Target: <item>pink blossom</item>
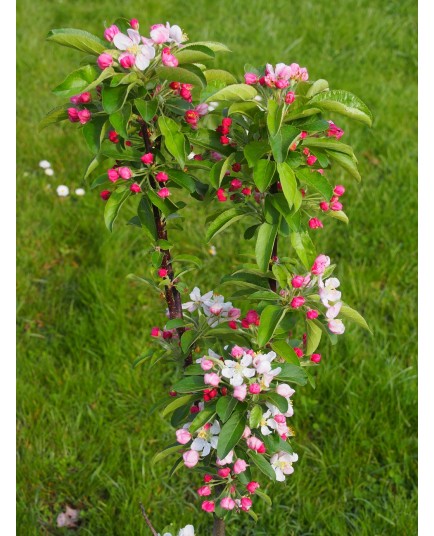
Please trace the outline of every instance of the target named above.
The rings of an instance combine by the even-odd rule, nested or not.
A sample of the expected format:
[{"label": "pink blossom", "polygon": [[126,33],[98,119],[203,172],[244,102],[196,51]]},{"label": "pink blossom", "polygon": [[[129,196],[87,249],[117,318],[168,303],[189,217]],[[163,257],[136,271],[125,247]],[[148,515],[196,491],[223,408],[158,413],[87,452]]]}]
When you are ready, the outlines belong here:
[{"label": "pink blossom", "polygon": [[145,164],[152,164],[153,162],[154,157],[152,153],[145,153],[141,158],[142,163]]},{"label": "pink blossom", "polygon": [[79,120],[78,114],[78,110],[75,108],[71,107],[67,109],[68,117],[71,122],[78,122]]},{"label": "pink blossom", "polygon": [[247,469],[248,465],[245,461],[239,458],[238,458],[234,464],[233,467],[233,471],[235,474],[239,474],[243,472]]},{"label": "pink blossom", "polygon": [[244,77],[245,79],[245,83],[249,85],[253,85],[258,83],[259,79],[257,75],[253,73],[247,72],[249,73],[245,73]]},{"label": "pink blossom", "polygon": [[210,385],[214,387],[216,387],[219,385],[220,381],[220,377],[215,373],[208,373],[204,375],[204,380],[205,384]]},{"label": "pink blossom", "polygon": [[218,201],[223,202],[227,201],[227,197],[225,194],[225,190],[221,188],[220,187],[217,191],[217,195]]},{"label": "pink blossom", "polygon": [[113,64],[113,59],[111,55],[106,53],[101,53],[97,59],[97,63],[100,69],[104,70],[105,69],[109,67]]},{"label": "pink blossom", "polygon": [[141,188],[139,184],[137,183],[133,183],[130,187],[130,191],[134,193],[139,193],[141,190]]},{"label": "pink blossom", "polygon": [[239,318],[241,315],[241,310],[237,308],[231,308],[228,313],[228,316],[233,319],[235,320]]},{"label": "pink blossom", "polygon": [[293,288],[301,288],[303,285],[304,281],[304,277],[300,275],[296,275],[298,276],[293,277],[291,281],[291,284]]},{"label": "pink blossom", "polygon": [[170,192],[168,188],[164,187],[165,188],[161,188],[157,193],[157,195],[161,198],[165,198],[170,196]]},{"label": "pink blossom", "polygon": [[324,254],[320,254],[315,260],[313,265],[311,269],[311,272],[315,275],[322,275],[327,267],[330,265],[330,258]]},{"label": "pink blossom", "polygon": [[159,337],[160,335],[160,329],[157,327],[153,327],[151,330],[151,336],[154,337]]},{"label": "pink blossom", "polygon": [[330,206],[328,205],[330,204],[324,201],[322,202],[320,202],[319,206],[321,210],[325,212],[329,210]]},{"label": "pink blossom", "polygon": [[223,466],[232,463],[233,459],[234,452],[232,449],[225,458],[221,459],[217,458],[216,460],[216,464],[219,466]]},{"label": "pink blossom", "polygon": [[119,175],[122,179],[127,180],[131,178],[132,177],[132,173],[130,168],[125,166],[121,167],[120,166],[117,170]]},{"label": "pink blossom", "polygon": [[315,354],[312,354],[310,360],[315,363],[319,363],[321,360],[321,354],[317,353],[313,353]]},{"label": "pink blossom", "polygon": [[329,321],[328,326],[329,330],[333,333],[339,335],[343,334],[345,331],[345,326],[342,321],[343,320],[337,319],[333,319]]},{"label": "pink blossom", "polygon": [[343,195],[345,192],[345,187],[342,185],[336,185],[333,191],[334,194],[339,197]]},{"label": "pink blossom", "polygon": [[250,492],[248,493],[254,494],[257,488],[258,489],[260,487],[259,483],[255,481],[251,481],[246,485],[246,489]]},{"label": "pink blossom", "polygon": [[111,25],[110,27],[106,28],[106,30],[104,32],[104,37],[107,41],[112,42],[115,35],[120,32],[119,28],[115,25]]},{"label": "pink blossom", "polygon": [[260,384],[256,383],[254,383],[249,386],[249,393],[254,394],[258,394],[261,392],[261,388]]},{"label": "pink blossom", "polygon": [[203,510],[209,513],[210,513],[214,512],[215,508],[215,504],[214,501],[204,501],[201,506]]},{"label": "pink blossom", "polygon": [[198,464],[199,458],[199,452],[194,450],[189,450],[185,452],[184,451],[183,457],[184,463],[186,467],[191,468]]},{"label": "pink blossom", "polygon": [[182,428],[175,431],[176,434],[177,442],[181,444],[186,444],[190,441],[192,437],[190,432],[186,429]]},{"label": "pink blossom", "polygon": [[259,315],[256,310],[249,310],[246,315],[246,317],[245,317],[248,323],[251,324],[259,325],[260,319]]},{"label": "pink blossom", "polygon": [[275,84],[276,88],[280,89],[284,89],[284,88],[288,87],[289,83],[287,80],[279,79],[275,81]]},{"label": "pink blossom", "polygon": [[243,432],[242,437],[243,439],[247,439],[251,434],[251,431],[249,427],[247,426],[246,426]]},{"label": "pink blossom", "polygon": [[329,129],[326,134],[330,137],[334,137],[338,140],[344,135],[344,131],[339,127],[336,125],[331,121],[329,121],[329,125],[330,125]]},{"label": "pink blossom", "polygon": [[198,495],[203,496],[207,496],[211,495],[212,492],[210,487],[208,486],[201,486],[197,491]]},{"label": "pink blossom", "polygon": [[205,474],[203,479],[205,483],[208,483],[212,481],[213,479],[212,475],[209,474]]},{"label": "pink blossom", "polygon": [[291,104],[295,101],[295,93],[291,91],[290,91],[286,94],[285,99],[285,103],[290,105]]},{"label": "pink blossom", "polygon": [[242,181],[239,179],[233,179],[230,184],[231,184],[231,188],[235,190],[238,189],[242,188]]},{"label": "pink blossom", "polygon": [[191,110],[187,110],[184,115],[185,120],[192,128],[196,128],[198,123],[199,118],[199,114],[196,110],[192,109]]},{"label": "pink blossom", "polygon": [[233,396],[240,401],[242,401],[245,399],[247,392],[247,388],[246,384],[243,383],[243,384],[239,386],[235,386],[234,389]]},{"label": "pink blossom", "polygon": [[111,194],[110,190],[104,190],[100,192],[100,197],[105,201],[106,201],[110,198]]},{"label": "pink blossom", "polygon": [[336,202],[332,202],[330,205],[331,210],[336,211],[340,211],[344,208],[343,207],[342,203],[335,201]]},{"label": "pink blossom", "polygon": [[292,396],[295,392],[288,384],[279,384],[276,388],[276,392],[280,395],[286,398],[288,398]]},{"label": "pink blossom", "polygon": [[290,304],[292,308],[298,308],[304,305],[305,301],[305,298],[302,296],[298,296],[293,298]]},{"label": "pink blossom", "polygon": [[161,57],[163,65],[167,66],[168,67],[177,67],[179,62],[178,63],[178,59],[175,56],[170,53],[170,49],[171,48],[167,47],[162,50],[162,52]]},{"label": "pink blossom", "polygon": [[312,229],[324,228],[323,227],[323,223],[317,218],[311,218],[308,222],[309,227]]},{"label": "pink blossom", "polygon": [[162,278],[167,277],[168,273],[168,270],[164,268],[160,268],[158,271],[158,276]]},{"label": "pink blossom", "polygon": [[243,356],[244,354],[244,349],[239,346],[235,345],[232,349],[230,353],[231,353],[232,357],[239,358]]},{"label": "pink blossom", "polygon": [[91,120],[91,113],[88,109],[78,110],[78,117],[81,124],[85,124]]},{"label": "pink blossom", "polygon": [[265,452],[265,448],[263,442],[258,438],[254,436],[252,436],[247,439],[247,445],[250,449],[261,453]]},{"label": "pink blossom", "polygon": [[109,168],[107,172],[108,178],[111,182],[115,182],[119,179],[119,175],[116,169],[112,168],[110,170]]},{"label": "pink blossom", "polygon": [[165,25],[161,24],[157,24],[152,26],[151,27],[150,37],[155,44],[161,44],[169,41],[170,34],[170,30]]},{"label": "pink blossom", "polygon": [[235,506],[235,501],[230,497],[224,497],[220,502],[221,509],[222,508],[226,510],[233,510]]},{"label": "pink blossom", "polygon": [[123,52],[119,57],[119,62],[121,66],[125,69],[127,69],[132,68],[135,64],[136,59],[134,55],[130,53],[126,52]]},{"label": "pink blossom", "polygon": [[313,155],[307,156],[306,163],[310,166],[314,165],[317,160],[317,157]]},{"label": "pink blossom", "polygon": [[139,28],[139,21],[136,19],[134,18],[130,20],[130,25],[134,30],[138,30]]},{"label": "pink blossom", "polygon": [[163,172],[158,172],[155,176],[155,180],[156,178],[157,182],[164,182],[168,181],[169,177],[168,177],[167,173]]},{"label": "pink blossom", "polygon": [[226,478],[230,475],[231,469],[228,467],[224,468],[218,469],[217,474],[222,478]]},{"label": "pink blossom", "polygon": [[213,361],[210,360],[205,358],[202,358],[200,363],[202,370],[206,371],[212,369],[213,365]]},{"label": "pink blossom", "polygon": [[307,310],[306,317],[311,320],[312,320],[317,318],[319,314],[317,310],[309,310],[308,312]]},{"label": "pink blossom", "polygon": [[243,511],[247,511],[251,508],[252,504],[252,500],[248,497],[242,497],[241,500],[241,508]]},{"label": "pink blossom", "polygon": [[193,109],[200,115],[198,116],[203,116],[207,114],[208,112],[208,106],[206,103],[202,103],[198,105]]},{"label": "pink blossom", "polygon": [[280,424],[286,423],[286,417],[282,414],[277,414],[273,417],[276,422]]}]

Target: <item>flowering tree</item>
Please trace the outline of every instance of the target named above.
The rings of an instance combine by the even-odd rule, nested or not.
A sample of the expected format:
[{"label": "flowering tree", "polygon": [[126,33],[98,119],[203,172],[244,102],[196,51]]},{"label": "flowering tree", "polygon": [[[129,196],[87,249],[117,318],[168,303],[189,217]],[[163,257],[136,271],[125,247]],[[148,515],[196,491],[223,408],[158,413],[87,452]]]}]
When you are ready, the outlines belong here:
[{"label": "flowering tree", "polygon": [[[52,30],[47,39],[87,53],[80,66],[53,90],[56,95],[70,98],[70,102],[49,112],[41,126],[68,119],[80,127],[93,157],[84,174],[106,203],[103,217],[110,232],[123,205],[134,204],[137,214],[128,223],[142,230],[151,244],[151,260],[156,278],[135,277],[166,298],[168,318],[161,327],[153,327],[151,335],[159,347],[149,349],[136,360],[135,365],[149,359],[152,365],[165,358],[174,358],[183,365],[183,374],[159,405],[176,430],[174,443],[154,456],[154,463],[176,455],[171,475],[183,465],[203,476],[197,491],[204,511],[214,515],[214,534],[223,535],[227,517],[246,511],[255,521],[254,498],[272,503],[264,488],[264,478],[283,483],[298,459],[290,443],[294,432],[288,421],[293,414],[292,397],[295,385],[316,384],[312,372],[322,360],[318,348],[324,335],[334,344],[345,329],[345,318],[369,330],[364,318],[341,300],[340,281],[332,275],[335,267],[324,253],[318,254],[310,234],[323,227],[322,216],[349,223],[342,204],[345,187],[330,180],[337,165],[357,180],[361,180],[352,148],[340,141],[345,132],[326,117],[328,112],[339,113],[371,125],[371,113],[362,101],[344,90],[330,90],[325,80],[309,81],[307,69],[295,64],[248,68],[242,84],[229,72],[207,67],[217,53],[229,51],[223,44],[214,42],[189,42],[179,26],[156,24],[145,38],[140,34],[138,20],[118,20],[104,32],[105,41],[88,33],[72,29]],[[222,282],[240,287],[235,295],[244,307],[237,307],[212,290],[203,294],[196,286],[185,301],[182,297],[188,290],[181,276],[202,263],[199,258],[181,253],[173,257],[169,226],[179,224],[187,200],[223,203],[208,219],[207,241],[234,224],[246,221],[245,240],[255,240],[255,262],[243,264],[232,274],[223,275]]]}]

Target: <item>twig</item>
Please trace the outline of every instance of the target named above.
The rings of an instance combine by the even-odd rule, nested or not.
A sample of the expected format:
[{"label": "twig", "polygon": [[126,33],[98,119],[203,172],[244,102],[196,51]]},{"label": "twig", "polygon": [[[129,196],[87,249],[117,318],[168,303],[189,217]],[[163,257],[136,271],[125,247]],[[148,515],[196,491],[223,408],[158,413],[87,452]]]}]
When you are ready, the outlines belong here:
[{"label": "twig", "polygon": [[145,521],[150,529],[153,535],[154,536],[158,536],[158,534],[154,527],[153,526],[147,515],[144,507],[142,503],[141,502],[139,503],[142,514],[143,518],[144,516]]}]

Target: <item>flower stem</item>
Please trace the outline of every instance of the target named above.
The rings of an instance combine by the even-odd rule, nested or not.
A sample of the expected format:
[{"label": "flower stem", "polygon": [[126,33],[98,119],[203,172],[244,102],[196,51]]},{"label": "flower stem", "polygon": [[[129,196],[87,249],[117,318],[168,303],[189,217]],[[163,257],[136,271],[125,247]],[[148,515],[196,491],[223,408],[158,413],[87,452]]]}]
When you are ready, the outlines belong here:
[{"label": "flower stem", "polygon": [[213,534],[213,536],[225,536],[225,525],[224,520],[221,519],[217,517],[214,517]]},{"label": "flower stem", "polygon": [[[278,234],[276,234],[276,236],[274,240],[272,252],[270,261],[272,262],[274,261],[272,260],[278,256]],[[272,292],[277,292],[277,281],[274,279],[269,278],[269,284],[270,290],[274,291]],[[270,193],[277,193],[278,191],[277,187],[277,183],[276,183],[272,185],[270,189]]]}]

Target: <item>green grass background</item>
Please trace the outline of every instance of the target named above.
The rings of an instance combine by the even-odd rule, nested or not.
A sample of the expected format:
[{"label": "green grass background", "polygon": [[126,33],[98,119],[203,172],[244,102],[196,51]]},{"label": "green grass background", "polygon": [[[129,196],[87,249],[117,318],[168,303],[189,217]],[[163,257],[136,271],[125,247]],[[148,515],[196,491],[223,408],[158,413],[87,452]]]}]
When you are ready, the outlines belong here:
[{"label": "green grass background", "polygon": [[[225,41],[234,52],[218,59],[216,64],[242,75],[244,63],[297,62],[308,67],[312,79],[327,78],[332,86],[357,93],[372,109],[376,119],[373,130],[339,120],[359,156],[363,181],[361,187],[338,174],[335,178],[349,189],[344,199],[351,226],[332,222],[315,236],[320,248],[338,262],[344,299],[359,309],[372,325],[374,337],[351,325],[332,353],[326,346],[316,389],[300,388],[294,398],[296,439],[300,460],[287,483],[273,488],[274,505],[255,507],[261,519],[256,526],[248,516],[228,525],[228,535],[411,535],[416,533],[416,371],[416,79],[416,2],[408,0],[300,1],[128,1],[120,3],[106,1],[22,0],[18,1],[18,323],[18,535],[23,536],[67,533],[54,527],[56,517],[66,504],[82,509],[81,535],[149,535],[137,504],[141,500],[159,531],[172,520],[179,528],[192,521],[200,536],[210,534],[209,518],[201,512],[195,495],[196,477],[184,470],[168,481],[168,466],[150,467],[150,459],[157,450],[172,441],[172,431],[158,413],[149,416],[149,407],[169,386],[174,374],[171,364],[132,371],[131,362],[149,343],[149,328],[162,319],[163,304],[126,279],[127,273],[148,274],[150,269],[143,236],[119,222],[113,236],[105,230],[102,220],[103,206],[96,193],[62,200],[55,195],[56,185],[81,186],[81,176],[89,157],[79,134],[67,124],[38,132],[37,125],[44,113],[59,103],[49,91],[79,64],[80,53],[46,43],[44,37],[50,28],[77,27],[99,34],[118,16],[138,17],[143,27],[168,20],[181,25],[192,39]],[[219,255],[211,257],[203,240],[204,209],[190,212],[185,235],[178,235],[185,251],[205,258],[205,268],[193,278],[206,289],[217,286],[220,275],[235,267],[242,245],[235,229],[214,241]],[[40,159],[50,160],[56,175],[48,178],[37,168]]]}]

